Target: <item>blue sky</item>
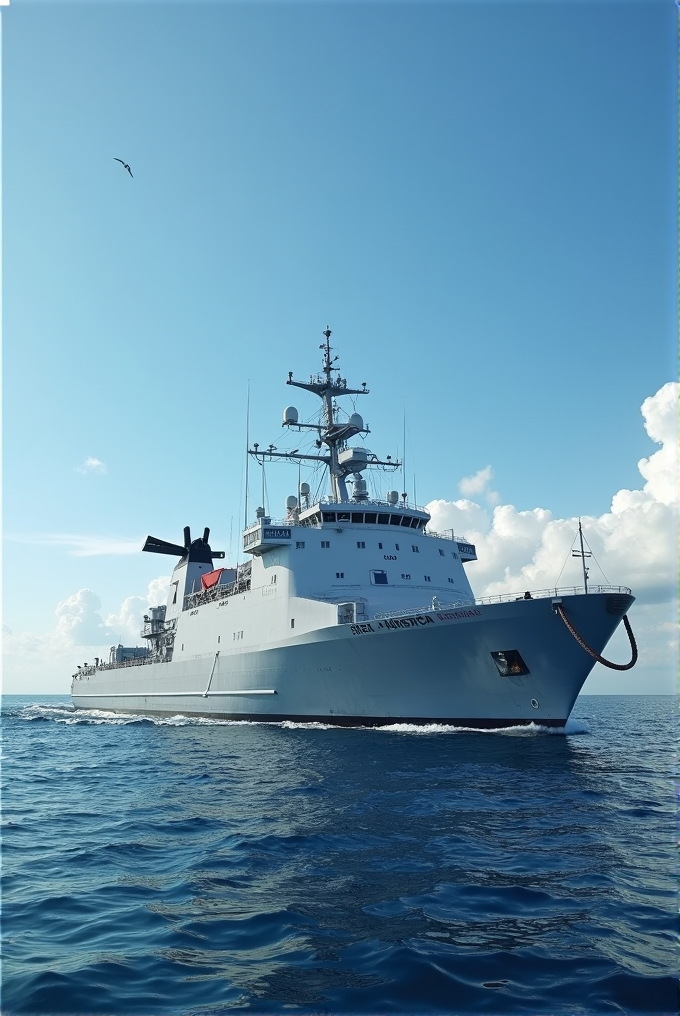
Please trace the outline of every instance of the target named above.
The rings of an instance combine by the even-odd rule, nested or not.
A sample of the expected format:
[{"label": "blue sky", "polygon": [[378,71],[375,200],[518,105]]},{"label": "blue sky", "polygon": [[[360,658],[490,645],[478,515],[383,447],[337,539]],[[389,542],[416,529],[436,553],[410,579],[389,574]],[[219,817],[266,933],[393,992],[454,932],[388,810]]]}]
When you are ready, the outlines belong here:
[{"label": "blue sky", "polygon": [[[281,410],[291,399],[284,378],[316,369],[321,330],[328,323],[349,382],[367,381],[373,395],[360,406],[373,431],[368,445],[382,454],[401,452],[404,409],[408,420],[407,487],[423,502],[460,499],[460,482],[490,465],[499,503],[527,513],[541,507],[560,519],[607,514],[615,492],[643,486],[637,463],[657,449],[643,427],[639,406],[675,376],[675,5],[664,0],[610,2],[266,3],[13,2],[3,13],[5,620],[13,632],[48,633],[58,604],[85,587],[97,592],[105,616],[159,574],[159,559],[139,554],[76,555],[64,536],[128,543],[150,533],[175,541],[184,525],[213,528],[215,546],[235,545],[241,520],[246,391],[251,388],[251,437],[279,445]],[[273,515],[297,481],[282,466],[267,473]],[[625,567],[610,580],[628,583]],[[129,161],[134,179],[113,159]]]}]

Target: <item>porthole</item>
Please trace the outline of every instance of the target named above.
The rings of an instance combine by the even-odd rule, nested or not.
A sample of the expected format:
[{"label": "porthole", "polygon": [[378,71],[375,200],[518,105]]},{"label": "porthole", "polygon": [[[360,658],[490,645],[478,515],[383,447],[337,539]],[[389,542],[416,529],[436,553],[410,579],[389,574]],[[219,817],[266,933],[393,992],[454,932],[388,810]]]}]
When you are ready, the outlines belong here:
[{"label": "porthole", "polygon": [[539,703],[537,699],[533,698],[532,698],[530,703],[532,708],[534,709],[538,709],[539,707]]}]

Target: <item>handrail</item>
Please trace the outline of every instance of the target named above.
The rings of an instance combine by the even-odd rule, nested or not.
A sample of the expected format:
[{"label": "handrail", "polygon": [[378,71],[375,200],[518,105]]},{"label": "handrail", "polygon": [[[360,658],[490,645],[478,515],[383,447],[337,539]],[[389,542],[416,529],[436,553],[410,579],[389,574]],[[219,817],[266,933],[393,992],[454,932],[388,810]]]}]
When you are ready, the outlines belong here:
[{"label": "handrail", "polygon": [[[530,597],[523,593],[498,594],[491,596],[468,599],[460,599],[450,603],[442,603],[435,606],[431,603],[426,606],[411,607],[390,611],[378,612],[372,615],[373,619],[379,620],[383,619],[446,611],[463,608],[532,599],[538,599],[562,596],[577,595],[586,595],[585,586],[561,587],[530,591]],[[616,593],[630,595],[632,590],[628,587],[607,585],[595,586],[590,585],[588,589],[588,595],[599,593]]]},{"label": "handrail", "polygon": [[474,600],[468,599],[461,599],[451,603],[439,604],[435,606],[431,603],[426,606],[418,607],[413,607],[389,611],[378,612],[372,615],[373,619],[378,620],[408,616],[440,611],[449,610],[457,608],[475,606]]},{"label": "handrail", "polygon": [[[374,507],[386,510],[391,513],[414,511],[420,512],[429,516],[427,508],[410,502],[393,504],[389,502],[371,498],[364,500],[353,500],[345,502],[340,502],[329,496],[319,499],[309,506],[294,510],[305,512],[310,511],[317,507],[321,510],[351,511],[370,510]],[[313,517],[302,520],[297,520],[289,516],[281,519],[276,519],[270,516],[265,516],[269,521],[265,524],[269,527],[302,526],[320,528]],[[242,536],[259,526],[261,519],[255,519],[242,530]],[[459,539],[463,542],[468,542],[459,537],[451,537],[445,536],[445,538]]]},{"label": "handrail", "polygon": [[157,656],[151,655],[146,657],[127,660],[115,663],[105,663],[101,662],[97,665],[89,665],[86,667],[82,667],[72,676],[77,680],[85,676],[89,676],[99,671],[117,669],[135,666],[148,665],[153,663],[160,662]]},{"label": "handrail", "polygon": [[488,604],[506,602],[523,599],[536,599],[559,596],[604,593],[618,593],[630,595],[631,591],[630,587],[609,585],[589,585],[587,591],[584,586],[563,587],[542,589],[537,591],[531,590],[528,598],[525,593],[519,592],[507,594],[498,594],[474,599],[476,604]]},{"label": "handrail", "polygon": [[450,540],[456,542],[467,544],[469,546],[475,546],[471,542],[464,537],[454,535],[453,529],[447,530],[443,532],[438,532],[433,530],[425,529],[423,531],[425,536],[428,536],[437,538]]}]

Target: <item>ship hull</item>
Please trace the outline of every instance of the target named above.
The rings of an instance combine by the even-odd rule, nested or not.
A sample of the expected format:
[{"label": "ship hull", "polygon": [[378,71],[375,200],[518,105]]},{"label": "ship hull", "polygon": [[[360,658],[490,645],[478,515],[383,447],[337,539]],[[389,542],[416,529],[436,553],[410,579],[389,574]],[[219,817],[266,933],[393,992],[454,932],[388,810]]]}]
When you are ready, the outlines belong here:
[{"label": "ship hull", "polygon": [[[533,723],[556,727],[563,726],[595,661],[573,638],[547,598],[429,612],[408,618],[373,620],[360,624],[327,627],[252,651],[211,653],[180,661],[100,670],[73,683],[72,698],[75,708],[142,714],[199,716],[233,720],[321,722],[340,725],[441,724],[485,728]],[[597,594],[562,597],[561,602],[575,627],[594,650],[601,653],[634,597]],[[530,672],[519,676],[501,676],[491,653],[517,650]]]}]

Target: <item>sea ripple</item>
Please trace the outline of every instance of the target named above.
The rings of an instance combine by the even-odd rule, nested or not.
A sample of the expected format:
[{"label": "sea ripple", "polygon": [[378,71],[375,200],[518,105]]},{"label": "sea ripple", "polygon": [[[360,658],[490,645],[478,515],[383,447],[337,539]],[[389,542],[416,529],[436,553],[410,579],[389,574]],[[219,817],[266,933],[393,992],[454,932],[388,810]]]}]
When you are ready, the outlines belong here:
[{"label": "sea ripple", "polygon": [[535,1013],[539,1014],[672,1013],[678,1011],[673,832],[674,709],[672,697],[583,697],[564,731],[537,727],[481,732],[446,726],[340,729],[321,724],[276,724],[130,716],[72,710],[66,698],[6,697],[3,701],[3,1014],[98,1014],[102,1016],[211,1016],[237,1009],[252,1013]]}]

